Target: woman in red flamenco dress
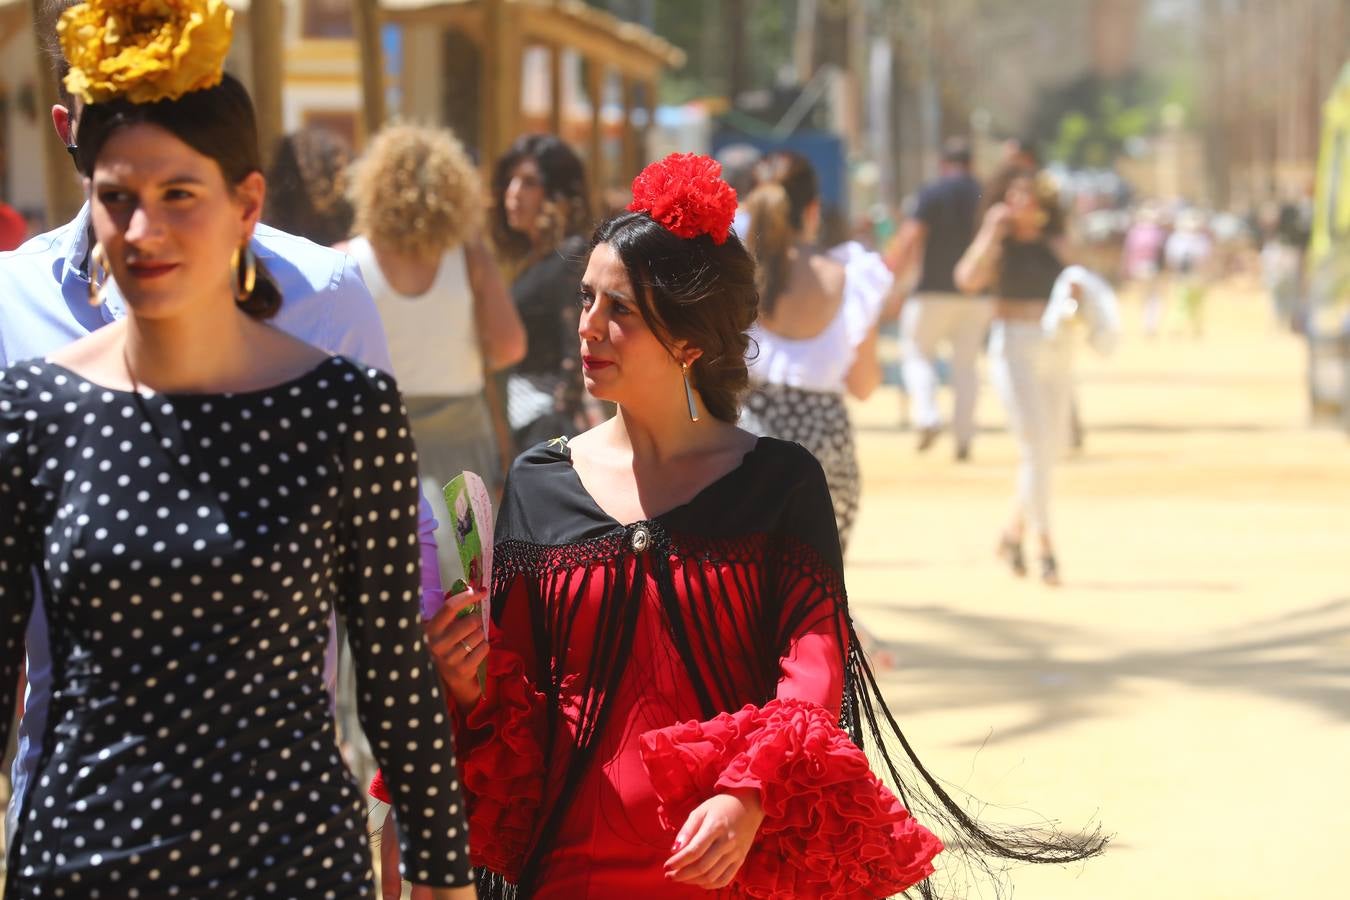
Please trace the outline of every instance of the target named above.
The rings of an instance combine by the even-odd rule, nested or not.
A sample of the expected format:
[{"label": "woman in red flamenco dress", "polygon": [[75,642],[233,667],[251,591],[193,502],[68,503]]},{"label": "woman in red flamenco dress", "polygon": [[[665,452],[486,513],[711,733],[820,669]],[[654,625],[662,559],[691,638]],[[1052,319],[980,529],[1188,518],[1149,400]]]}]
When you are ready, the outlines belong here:
[{"label": "woman in red flamenco dress", "polygon": [[[747,330],[756,316],[754,263],[730,228],[737,201],[712,160],[684,154],[652,165],[635,181],[631,210],[598,227],[580,290],[579,341],[587,390],[618,405],[616,417],[572,440],[543,443],[519,456],[508,477],[497,529],[489,639],[462,609],[487,598],[471,591],[457,596],[428,625],[429,639],[458,718],[457,738],[480,896],[546,898],[764,898],[881,898],[909,890],[932,896],[933,859],[944,847],[929,823],[963,833],[986,855],[1065,862],[1097,851],[1097,843],[992,834],[968,818],[913,757],[883,703],[851,625],[832,503],[820,465],[799,445],[751,435],[735,426],[746,377]],[[864,743],[880,757],[891,787],[872,773]],[[904,744],[903,756],[886,748],[887,734]]]}]

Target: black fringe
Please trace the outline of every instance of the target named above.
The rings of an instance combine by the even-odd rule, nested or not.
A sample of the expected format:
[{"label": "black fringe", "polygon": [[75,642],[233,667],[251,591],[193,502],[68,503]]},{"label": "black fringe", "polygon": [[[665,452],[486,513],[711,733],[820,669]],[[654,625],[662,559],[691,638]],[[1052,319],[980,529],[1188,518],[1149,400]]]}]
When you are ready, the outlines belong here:
[{"label": "black fringe", "polygon": [[978,822],[922,763],[891,712],[850,620],[849,625],[845,702],[840,724],[854,742],[874,760],[879,757],[885,768],[882,778],[919,822],[942,839],[946,848],[940,857],[938,873],[906,892],[905,896],[933,900],[954,900],[959,879],[990,884],[996,897],[1004,896],[1004,870],[999,861],[1039,864],[1067,864],[1082,861],[1101,854],[1109,840],[1097,826],[1083,834],[1067,834],[1048,822],[1043,829],[991,825]]},{"label": "black fringe", "polygon": [[[1108,841],[1097,828],[1085,834],[1066,834],[1049,823],[1040,829],[982,824],[963,804],[976,802],[957,788],[949,790],[924,766],[889,709],[852,624],[841,572],[825,557],[796,540],[702,542],[682,534],[679,551],[685,558],[723,561],[736,584],[708,579],[708,567],[686,567],[683,601],[669,565],[672,541],[656,523],[644,523],[652,528],[650,552],[632,553],[632,528],[625,534],[570,547],[544,565],[541,547],[512,542],[497,549],[504,562],[495,574],[494,596],[505,596],[506,580],[523,575],[531,586],[533,609],[549,611],[534,621],[537,672],[549,674],[541,688],[548,701],[547,746],[557,750],[560,674],[552,671],[553,661],[566,657],[577,605],[567,600],[587,595],[593,576],[605,579],[598,631],[594,636],[593,670],[585,673],[584,685],[591,686],[561,790],[536,829],[536,841],[523,866],[519,884],[485,868],[476,870],[478,897],[490,900],[529,898],[550,849],[549,842],[592,760],[595,741],[606,725],[612,693],[624,674],[647,578],[656,582],[672,641],[686,665],[707,718],[746,702],[728,697],[732,656],[759,660],[753,691],[760,706],[774,697],[779,656],[787,638],[823,616],[834,617],[847,653],[840,726],[880,769],[878,773],[920,823],[938,835],[947,849],[939,859],[939,872],[904,894],[922,900],[956,900],[972,883],[990,886],[997,898],[1006,895],[1004,873],[1009,863],[1073,863],[1100,854]],[[745,624],[755,615],[748,569],[760,570],[758,621],[775,623],[774,629],[748,628],[751,646],[728,646],[704,625],[716,619],[711,603]],[[579,566],[589,569],[579,585],[568,582]],[[589,565],[604,560],[600,575]],[[694,581],[690,569],[702,570]]]}]

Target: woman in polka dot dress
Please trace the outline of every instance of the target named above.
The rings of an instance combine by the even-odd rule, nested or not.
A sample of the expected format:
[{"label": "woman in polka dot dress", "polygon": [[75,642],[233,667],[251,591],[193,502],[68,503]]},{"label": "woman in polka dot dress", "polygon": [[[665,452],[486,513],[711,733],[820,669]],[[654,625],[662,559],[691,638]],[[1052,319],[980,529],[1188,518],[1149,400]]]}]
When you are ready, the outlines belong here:
[{"label": "woman in polka dot dress", "polygon": [[[444,899],[473,897],[451,728],[420,624],[416,456],[396,386],[389,376],[325,354],[264,324],[281,297],[246,247],[265,197],[251,104],[241,84],[228,76],[215,86],[139,105],[111,96],[86,97],[76,161],[91,185],[95,283],[113,277],[130,315],[45,360],[19,363],[0,374],[0,685],[14,686],[23,660],[23,637],[35,590],[42,589],[50,618],[55,687],[42,758],[13,836],[5,898],[371,897],[375,894],[361,793],[339,757],[322,669],[331,610],[344,617],[358,669],[360,719],[389,778],[400,825],[404,875]],[[0,689],[0,747],[10,722],[14,692]]]}]

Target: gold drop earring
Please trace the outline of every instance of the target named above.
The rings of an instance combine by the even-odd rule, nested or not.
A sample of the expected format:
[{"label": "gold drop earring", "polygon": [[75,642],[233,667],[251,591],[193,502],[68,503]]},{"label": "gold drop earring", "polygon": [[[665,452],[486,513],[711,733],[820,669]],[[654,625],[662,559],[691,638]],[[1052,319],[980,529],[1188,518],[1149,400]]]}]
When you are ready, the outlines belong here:
[{"label": "gold drop earring", "polygon": [[690,421],[696,423],[700,421],[698,408],[694,392],[691,384],[689,366],[687,362],[681,362],[685,395]]},{"label": "gold drop earring", "polygon": [[91,307],[99,307],[106,301],[105,289],[109,274],[106,252],[100,243],[96,243],[91,250],[89,260],[88,301]]}]

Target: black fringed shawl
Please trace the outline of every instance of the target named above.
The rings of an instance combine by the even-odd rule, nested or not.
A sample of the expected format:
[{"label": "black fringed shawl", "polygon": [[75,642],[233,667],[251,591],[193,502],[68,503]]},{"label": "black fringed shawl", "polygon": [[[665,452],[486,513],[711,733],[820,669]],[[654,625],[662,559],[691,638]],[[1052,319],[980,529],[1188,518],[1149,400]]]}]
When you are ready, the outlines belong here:
[{"label": "black fringed shawl", "polygon": [[[703,719],[773,700],[788,637],[831,621],[844,654],[841,729],[882,768],[877,773],[921,823],[936,832],[962,861],[992,875],[991,859],[1065,863],[1100,852],[1102,840],[989,829],[974,821],[921,764],[888,708],[853,629],[843,583],[843,566],[830,496],[818,463],[797,444],[762,437],[738,468],[701,491],[693,500],[652,520],[624,525],[602,512],[576,476],[565,440],[542,444],[523,454],[512,468],[498,521],[492,591],[494,620],[501,625],[507,596],[528,597],[535,687],[545,697],[544,758],[568,753],[562,783],[550,786],[536,816],[530,847],[516,885],[489,869],[478,869],[480,897],[501,898],[530,897],[569,803],[595,759],[595,750],[609,719],[613,697],[628,666],[643,593],[654,582],[670,640],[690,679]],[[570,734],[561,713],[565,677],[569,696],[582,696]],[[602,579],[600,610],[581,616],[579,598],[596,595],[594,579]],[[568,666],[569,651],[580,643],[587,645],[584,672]],[[931,878],[911,890],[926,900],[940,896]],[[730,629],[710,627],[720,616],[736,623]]]}]

